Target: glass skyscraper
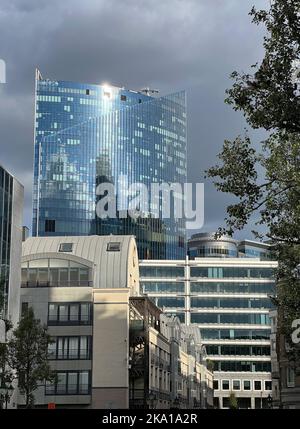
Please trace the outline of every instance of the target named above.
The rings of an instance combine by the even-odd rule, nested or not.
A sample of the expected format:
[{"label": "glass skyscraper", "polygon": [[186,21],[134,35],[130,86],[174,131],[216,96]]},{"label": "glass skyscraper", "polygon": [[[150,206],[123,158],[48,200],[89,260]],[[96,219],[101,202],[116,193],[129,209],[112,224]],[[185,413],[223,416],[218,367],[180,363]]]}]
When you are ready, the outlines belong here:
[{"label": "glass skyscraper", "polygon": [[19,297],[21,274],[20,270],[21,256],[22,230],[24,189],[22,185],[0,165],[0,298],[1,302],[0,309],[0,320],[2,317],[9,318],[15,325],[18,319],[19,309]]},{"label": "glass skyscraper", "polygon": [[100,197],[96,195],[96,187],[103,182],[117,185],[120,177],[126,176],[128,180],[126,187],[133,183],[144,183],[149,190],[151,183],[177,183],[182,184],[186,182],[186,95],[184,91],[163,97],[150,96],[148,92],[138,92],[105,85],[94,85],[44,79],[37,71],[36,80],[36,100],[33,229],[33,236],[49,236],[127,234],[135,234],[140,258],[173,259],[184,257],[186,251],[185,224],[184,219],[162,218],[162,194],[157,202],[158,217],[153,215],[153,204],[149,205],[149,212],[136,219],[124,215],[127,207],[124,201],[122,186],[118,188],[117,199],[117,218],[100,219],[96,214],[96,205]]}]

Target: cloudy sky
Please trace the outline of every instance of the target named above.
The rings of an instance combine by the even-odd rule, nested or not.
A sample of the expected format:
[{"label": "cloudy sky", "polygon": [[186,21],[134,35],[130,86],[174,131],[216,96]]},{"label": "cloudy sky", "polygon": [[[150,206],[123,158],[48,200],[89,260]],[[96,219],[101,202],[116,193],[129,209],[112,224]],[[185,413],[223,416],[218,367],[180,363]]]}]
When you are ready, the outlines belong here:
[{"label": "cloudy sky", "polygon": [[[0,162],[24,184],[26,189],[25,224],[31,227],[31,202],[33,147],[33,119],[34,69],[39,67],[44,77],[60,80],[72,80],[89,83],[100,83],[104,81],[131,89],[139,89],[147,86],[160,89],[162,94],[186,88],[188,94],[188,169],[190,182],[202,182],[205,169],[214,164],[225,138],[232,138],[243,131],[245,124],[242,117],[224,104],[224,90],[230,86],[229,75],[234,69],[247,71],[250,65],[261,59],[263,52],[262,48],[263,30],[252,24],[248,13],[254,3],[258,7],[267,7],[270,0],[50,0],[0,0],[0,59],[5,60],[7,68],[7,84],[0,84]],[[216,192],[210,183],[205,182],[205,223],[203,231],[213,230],[222,223],[229,197]],[[249,236],[250,227],[237,236],[244,237]]]}]

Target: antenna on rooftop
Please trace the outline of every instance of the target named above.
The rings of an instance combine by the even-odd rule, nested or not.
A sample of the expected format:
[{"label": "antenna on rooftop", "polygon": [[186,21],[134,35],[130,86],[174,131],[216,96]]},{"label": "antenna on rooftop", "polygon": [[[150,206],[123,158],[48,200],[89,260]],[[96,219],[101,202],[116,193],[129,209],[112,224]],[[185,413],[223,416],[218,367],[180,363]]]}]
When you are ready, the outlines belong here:
[{"label": "antenna on rooftop", "polygon": [[142,88],[140,92],[146,94],[146,95],[155,94],[159,94],[160,91],[156,89],[152,89],[148,87],[147,87],[143,89]]}]

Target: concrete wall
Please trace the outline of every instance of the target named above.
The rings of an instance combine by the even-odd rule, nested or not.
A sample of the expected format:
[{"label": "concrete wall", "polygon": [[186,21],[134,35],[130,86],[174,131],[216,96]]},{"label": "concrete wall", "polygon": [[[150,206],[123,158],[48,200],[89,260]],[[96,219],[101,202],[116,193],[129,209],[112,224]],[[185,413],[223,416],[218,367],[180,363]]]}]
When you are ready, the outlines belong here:
[{"label": "concrete wall", "polygon": [[93,346],[92,408],[129,408],[129,403],[128,393],[129,381],[128,361],[129,351],[129,301],[130,289],[122,288],[124,289],[94,289],[93,294],[94,305]]}]

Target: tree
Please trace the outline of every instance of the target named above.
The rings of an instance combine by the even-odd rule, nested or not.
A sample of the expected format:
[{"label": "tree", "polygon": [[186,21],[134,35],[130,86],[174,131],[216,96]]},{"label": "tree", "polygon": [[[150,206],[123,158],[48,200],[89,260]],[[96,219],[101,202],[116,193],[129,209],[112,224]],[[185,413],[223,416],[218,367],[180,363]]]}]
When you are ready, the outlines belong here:
[{"label": "tree", "polygon": [[261,128],[269,132],[267,137],[256,150],[247,133],[243,136],[239,136],[233,141],[225,141],[222,152],[219,154],[220,164],[209,169],[207,175],[212,178],[216,187],[219,191],[232,194],[237,198],[237,202],[227,207],[228,216],[225,220],[225,227],[219,228],[218,235],[226,233],[232,236],[235,230],[240,230],[256,216],[256,225],[263,226],[267,233],[261,234],[254,230],[255,236],[269,238],[275,245],[279,261],[278,280],[279,286],[277,291],[276,304],[284,311],[283,330],[289,337],[291,329],[290,322],[296,313],[300,314],[300,280],[291,278],[291,272],[300,262],[300,72],[300,0],[273,0],[268,10],[257,10],[253,8],[250,13],[255,24],[264,24],[267,31],[264,41],[265,54],[261,63],[252,66],[253,73],[231,73],[235,83],[227,92],[226,102],[236,110],[242,111],[249,125],[255,129]]},{"label": "tree", "polygon": [[53,382],[55,379],[55,374],[51,369],[47,359],[48,351],[48,347],[52,342],[50,335],[47,332],[47,328],[41,325],[39,320],[35,319],[33,310],[29,308],[22,317],[17,327],[13,332],[13,337],[8,343],[8,362],[10,367],[16,371],[20,393],[25,396],[26,408],[32,408],[34,404],[34,392],[40,384],[46,381]]},{"label": "tree", "polygon": [[236,396],[234,392],[231,392],[229,398],[229,408],[232,409],[238,409],[238,404]]},{"label": "tree", "polygon": [[[1,276],[0,281],[0,330],[5,331],[0,333],[4,336],[4,342],[0,342],[0,388],[4,389],[8,392],[13,390],[12,383],[15,377],[13,371],[7,366],[8,356],[7,333],[11,330],[12,326],[12,322],[4,317],[6,316],[2,314],[4,310],[4,294],[5,280],[3,276]],[[5,396],[4,399],[1,395],[0,402],[0,410],[3,406],[3,402],[8,402],[9,397]]]},{"label": "tree", "polygon": [[207,369],[211,372],[215,371],[214,370],[214,362],[209,359],[207,359],[206,362]]}]

